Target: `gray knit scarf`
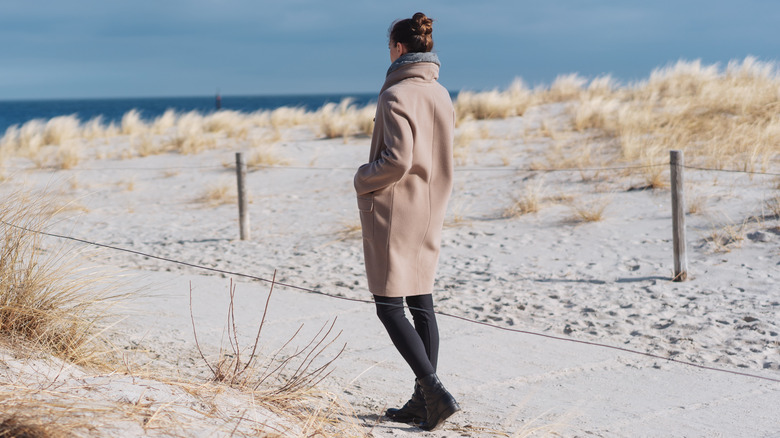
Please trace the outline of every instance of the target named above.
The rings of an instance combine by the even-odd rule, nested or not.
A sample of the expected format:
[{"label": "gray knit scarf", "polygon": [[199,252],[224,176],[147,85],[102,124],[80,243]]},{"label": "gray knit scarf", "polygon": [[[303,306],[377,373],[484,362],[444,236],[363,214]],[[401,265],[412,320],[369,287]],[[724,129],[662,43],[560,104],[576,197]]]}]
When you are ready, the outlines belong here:
[{"label": "gray knit scarf", "polygon": [[386,75],[388,75],[393,72],[404,66],[411,64],[423,62],[429,62],[440,66],[441,64],[436,54],[432,52],[411,52],[402,55],[391,64]]}]

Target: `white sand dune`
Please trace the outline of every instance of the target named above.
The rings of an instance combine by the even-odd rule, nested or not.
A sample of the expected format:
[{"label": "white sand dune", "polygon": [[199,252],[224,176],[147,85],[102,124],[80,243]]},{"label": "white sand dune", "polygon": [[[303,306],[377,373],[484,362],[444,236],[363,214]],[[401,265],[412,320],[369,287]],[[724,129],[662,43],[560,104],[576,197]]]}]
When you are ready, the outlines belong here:
[{"label": "white sand dune", "polygon": [[[766,212],[765,202],[777,194],[776,180],[768,176],[688,170],[687,198],[700,200],[703,212],[688,216],[689,282],[671,283],[672,261],[670,195],[668,190],[628,190],[643,185],[639,178],[616,171],[539,173],[512,169],[527,168],[543,145],[510,138],[504,146],[513,151],[508,168],[500,165],[499,151],[486,148],[475,151],[472,165],[459,169],[443,240],[436,296],[439,311],[510,328],[617,346],[714,367],[780,380],[780,219]],[[73,202],[50,231],[198,265],[270,279],[276,269],[278,281],[349,298],[368,299],[351,175],[367,156],[368,139],[321,140],[302,127],[287,132],[277,151],[296,168],[262,169],[248,175],[252,240],[238,241],[237,208],[233,203],[212,208],[196,201],[211,183],[234,184],[234,170],[221,164],[235,159],[230,148],[193,155],[165,155],[123,160],[84,160],[79,167],[104,170],[16,171],[3,185],[5,189],[47,186]],[[442,349],[439,375],[464,407],[443,429],[422,436],[780,436],[776,407],[780,401],[780,383],[696,368],[625,352],[496,329],[441,316]],[[380,413],[403,402],[411,393],[413,377],[385,334],[370,304],[344,301],[277,286],[263,335],[266,353],[286,341],[302,321],[309,331],[338,316],[336,327],[346,348],[321,386],[351,403],[358,429],[375,436],[419,436],[415,427],[387,422]],[[124,320],[112,328],[116,344],[132,342],[156,353],[156,361],[205,379],[208,371],[199,358],[190,327],[189,284],[193,284],[193,309],[203,350],[218,351],[226,321],[228,278],[207,271],[105,248],[92,257],[92,262],[126,269],[130,284],[149,285],[131,303]],[[239,332],[251,338],[268,292],[268,284],[236,276]],[[511,219],[501,215],[528,184],[541,184],[541,211]],[[124,376],[102,378],[85,376],[118,397],[138,384]],[[574,221],[574,206],[590,207],[607,202],[601,222]],[[482,123],[494,132],[513,132],[526,120],[514,118]],[[710,237],[729,226],[736,241],[719,248]],[[192,436],[205,435],[203,425],[193,420],[193,429],[178,432]],[[237,393],[226,405],[244,403]]]}]

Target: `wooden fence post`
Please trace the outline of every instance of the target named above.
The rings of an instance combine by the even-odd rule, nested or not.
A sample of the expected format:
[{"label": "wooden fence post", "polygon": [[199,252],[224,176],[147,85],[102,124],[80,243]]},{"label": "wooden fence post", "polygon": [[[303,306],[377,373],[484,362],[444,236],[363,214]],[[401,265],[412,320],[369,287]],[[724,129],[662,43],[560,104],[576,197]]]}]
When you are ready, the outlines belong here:
[{"label": "wooden fence post", "polygon": [[673,281],[686,281],[688,274],[685,231],[685,210],[683,179],[684,159],[684,155],[682,151],[678,150],[670,150],[670,166],[672,211],[673,233],[674,267],[674,274]]},{"label": "wooden fence post", "polygon": [[250,239],[250,233],[249,214],[247,206],[248,200],[245,181],[247,168],[242,153],[238,152],[236,155],[236,169],[237,173],[238,195],[239,220],[240,224],[240,240],[246,240]]}]

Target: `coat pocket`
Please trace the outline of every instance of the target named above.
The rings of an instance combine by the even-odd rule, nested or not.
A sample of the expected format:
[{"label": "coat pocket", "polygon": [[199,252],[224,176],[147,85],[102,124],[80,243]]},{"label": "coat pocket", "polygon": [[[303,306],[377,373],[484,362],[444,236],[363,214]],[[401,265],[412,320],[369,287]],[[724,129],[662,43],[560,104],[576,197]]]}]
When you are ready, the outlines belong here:
[{"label": "coat pocket", "polygon": [[364,239],[372,239],[373,235],[374,212],[373,205],[373,197],[357,197],[358,208],[359,210],[361,222],[362,234]]}]

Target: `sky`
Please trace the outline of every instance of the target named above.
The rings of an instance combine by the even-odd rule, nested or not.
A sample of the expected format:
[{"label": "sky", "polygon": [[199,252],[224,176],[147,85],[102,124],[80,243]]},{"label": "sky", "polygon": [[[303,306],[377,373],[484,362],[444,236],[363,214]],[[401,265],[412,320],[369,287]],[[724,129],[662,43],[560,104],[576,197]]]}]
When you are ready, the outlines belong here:
[{"label": "sky", "polygon": [[370,93],[380,89],[389,61],[387,30],[392,21],[422,11],[434,19],[434,49],[442,63],[439,81],[451,91],[505,88],[518,76],[531,86],[551,83],[558,75],[576,72],[587,78],[609,73],[625,83],[649,77],[651,71],[682,59],[723,64],[749,55],[775,63],[780,53],[780,3],[775,0],[530,0],[437,1],[313,0],[0,0],[0,100],[180,96],[243,95]]}]

